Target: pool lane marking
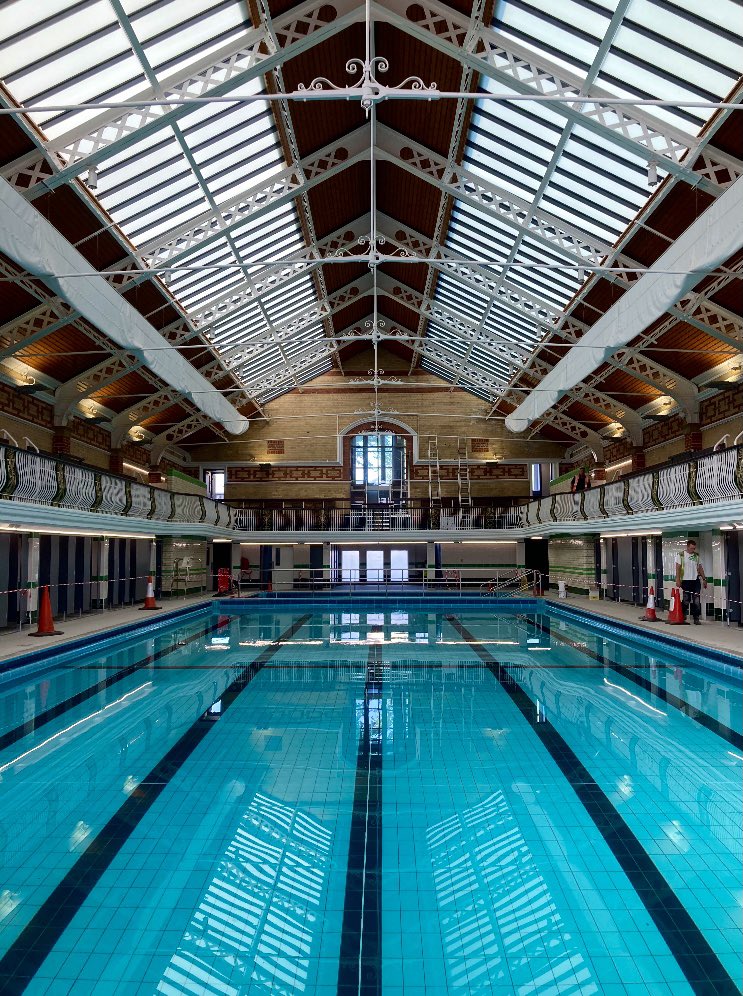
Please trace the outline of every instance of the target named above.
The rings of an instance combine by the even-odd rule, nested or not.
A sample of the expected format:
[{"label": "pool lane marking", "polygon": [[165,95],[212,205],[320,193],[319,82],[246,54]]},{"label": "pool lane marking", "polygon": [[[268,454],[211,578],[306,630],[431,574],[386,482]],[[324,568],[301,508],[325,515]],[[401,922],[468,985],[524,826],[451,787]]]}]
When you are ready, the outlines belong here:
[{"label": "pool lane marking", "polygon": [[683,972],[692,990],[699,996],[740,996],[740,991],[697,925],[631,829],[565,739],[542,713],[538,716],[535,703],[516,681],[512,672],[498,662],[482,644],[451,614],[446,619],[474,650],[509,696],[552,757],[575,792],[628,878]]},{"label": "pool lane marking", "polygon": [[73,708],[151,664],[196,640],[226,625],[226,621],[220,621],[200,630],[185,640],[161,650],[119,670],[85,689],[45,710],[26,722],[0,735],[0,750],[3,750],[44,726]]},{"label": "pool lane marking", "polygon": [[[22,993],[30,982],[103,875],[153,804],[213,727],[213,720],[204,719],[203,714],[184,733],[139,784],[102,828],[51,893],[0,960],[0,993]],[[272,644],[264,649],[254,661],[243,666],[241,672],[221,694],[221,716],[251,681],[281,648],[280,644],[289,639],[312,617],[310,613],[299,618]]]},{"label": "pool lane marking", "polygon": [[381,672],[382,656],[380,646],[371,646],[369,650],[364,691],[363,729],[359,738],[348,856],[337,987],[338,996],[380,996],[382,989],[381,954],[382,934],[381,915],[382,897],[382,757],[381,728],[377,732],[377,739],[372,739],[370,723],[370,698],[378,696],[382,688]]},{"label": "pool lane marking", "polygon": [[[649,693],[654,695],[699,725],[709,730],[733,746],[743,750],[743,735],[728,727],[719,720],[702,711],[697,710],[689,703],[625,665],[615,663],[606,658],[604,654],[592,650],[587,647],[577,646],[569,638],[553,632],[542,624],[531,620],[534,626],[563,644],[571,647],[586,656],[598,662],[597,666],[605,667],[624,677]],[[538,661],[533,666],[540,666]]]}]

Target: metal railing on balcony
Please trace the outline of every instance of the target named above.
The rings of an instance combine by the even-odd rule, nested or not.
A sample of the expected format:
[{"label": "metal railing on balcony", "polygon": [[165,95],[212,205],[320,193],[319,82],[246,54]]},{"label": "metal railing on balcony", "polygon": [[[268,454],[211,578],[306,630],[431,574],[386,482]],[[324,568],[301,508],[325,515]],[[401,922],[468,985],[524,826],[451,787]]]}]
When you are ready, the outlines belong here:
[{"label": "metal railing on balcony", "polygon": [[175,493],[69,461],[3,445],[0,449],[0,499],[37,504],[80,511],[162,522],[195,523],[234,528],[234,510],[225,503],[196,495]]},{"label": "metal railing on balcony", "polygon": [[511,509],[506,516],[507,527],[527,528],[550,523],[601,520],[638,514],[740,500],[743,496],[743,447],[737,446],[650,469],[577,494],[556,494]]},{"label": "metal railing on balcony", "polygon": [[176,493],[73,462],[0,444],[0,499],[164,523],[200,524],[234,530],[240,533],[282,532],[305,533],[448,531],[530,529],[553,523],[602,521],[647,513],[742,500],[743,496],[743,447],[738,446],[651,469],[577,494],[557,494],[524,504],[508,506],[474,505],[460,509],[414,501],[405,506],[338,504],[310,507],[310,503],[279,508],[259,507],[234,507],[202,496]]}]

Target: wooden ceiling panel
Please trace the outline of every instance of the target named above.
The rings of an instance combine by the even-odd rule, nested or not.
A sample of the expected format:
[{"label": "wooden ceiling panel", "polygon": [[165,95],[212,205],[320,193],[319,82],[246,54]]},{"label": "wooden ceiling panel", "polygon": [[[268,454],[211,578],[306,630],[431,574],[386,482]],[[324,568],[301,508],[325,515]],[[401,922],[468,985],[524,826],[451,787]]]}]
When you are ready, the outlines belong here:
[{"label": "wooden ceiling panel", "polygon": [[151,417],[140,422],[140,425],[147,428],[152,432],[156,434],[166,430],[170,426],[175,425],[188,418],[190,412],[183,406],[178,404],[172,406],[165,410],[155,413]]},{"label": "wooden ceiling panel", "polygon": [[428,268],[425,264],[411,263],[402,263],[398,264],[386,264],[380,269],[393,279],[414,289],[421,293],[425,290],[428,272]]},{"label": "wooden ceiling panel", "polygon": [[600,431],[604,427],[616,421],[607,415],[579,402],[574,402],[567,407],[566,414],[572,419],[592,428],[596,431]]},{"label": "wooden ceiling panel", "polygon": [[323,275],[327,292],[330,294],[352,282],[360,279],[368,273],[368,267],[362,263],[330,263],[322,267]]},{"label": "wooden ceiling panel", "polygon": [[157,389],[137,371],[133,371],[91,395],[91,400],[95,401],[117,413],[121,412],[143,400],[154,393]]},{"label": "wooden ceiling panel", "polygon": [[[309,101],[305,103],[292,102],[289,107],[299,154],[303,158],[364,125],[367,121],[365,114],[358,101],[337,100],[328,101]],[[339,86],[346,86],[355,80],[346,72],[346,63],[353,53],[363,56],[365,43],[364,24],[350,26],[338,35],[307,50],[283,65],[284,86],[287,91],[296,90],[300,83],[306,86],[316,77],[325,77]]]},{"label": "wooden ceiling panel", "polygon": [[[436,83],[439,90],[458,91],[461,85],[462,65],[425,43],[406,34],[389,24],[381,23],[376,26],[376,54],[387,59],[390,67],[383,82],[393,85],[412,75],[420,77],[426,85]],[[381,123],[421,143],[444,157],[448,156],[457,110],[457,102],[451,99],[427,102],[395,100],[380,104],[378,118]]]},{"label": "wooden ceiling panel", "polygon": [[307,195],[314,221],[317,238],[321,239],[348,224],[369,211],[371,198],[370,189],[370,168],[368,162],[361,162],[350,167],[330,180],[320,184],[309,191]]},{"label": "wooden ceiling panel", "polygon": [[397,326],[401,327],[403,331],[416,332],[418,327],[419,313],[409,308],[402,303],[385,296],[380,298],[379,309],[381,314],[387,319],[388,332]]},{"label": "wooden ceiling panel", "polygon": [[739,112],[733,112],[728,115],[715,132],[711,143],[715,148],[743,161],[743,132]]},{"label": "wooden ceiling panel", "polygon": [[122,293],[123,297],[158,330],[175,321],[181,316],[166,294],[153,280],[148,280]]},{"label": "wooden ceiling panel", "polygon": [[679,322],[653,344],[657,348],[647,347],[642,352],[648,357],[689,379],[697,377],[737,354],[737,349],[683,322]]},{"label": "wooden ceiling panel", "polygon": [[434,238],[441,194],[436,187],[389,162],[382,161],[377,164],[377,177],[378,207],[379,211],[399,220],[402,224],[415,229],[429,238]]},{"label": "wooden ceiling panel", "polygon": [[597,389],[616,398],[619,405],[636,409],[661,396],[663,392],[638,379],[628,372],[608,366],[606,375],[595,385]]},{"label": "wooden ceiling panel", "polygon": [[104,269],[120,261],[126,256],[126,252],[116,238],[109,231],[101,231],[101,222],[84,202],[82,196],[72,185],[62,185],[51,192],[40,196],[33,204],[37,209],[84,257],[95,269]]},{"label": "wooden ceiling panel", "polygon": [[685,231],[712,203],[713,197],[699,188],[692,188],[686,183],[679,181],[668,189],[664,197],[660,199],[646,221],[647,227],[658,232],[660,236],[642,229],[627,242],[623,248],[623,254],[646,265],[652,265],[677,237]]},{"label": "wooden ceiling panel", "polygon": [[2,115],[0,119],[0,165],[10,164],[16,159],[35,150],[34,142],[10,115]]},{"label": "wooden ceiling panel", "polygon": [[621,297],[627,288],[619,283],[613,283],[608,280],[600,278],[593,283],[580,301],[572,307],[567,309],[573,317],[587,325],[592,325]]},{"label": "wooden ceiling panel", "polygon": [[711,300],[719,305],[735,314],[743,316],[743,277],[739,276],[734,278],[724,287],[717,291],[711,296]]},{"label": "wooden ceiling panel", "polygon": [[561,431],[549,423],[543,423],[539,428],[539,437],[544,439],[569,445],[573,444],[577,441],[572,437]]},{"label": "wooden ceiling panel", "polygon": [[358,323],[360,323],[372,313],[373,309],[373,304],[370,296],[366,296],[355,299],[348,305],[332,316],[333,329],[336,334]]},{"label": "wooden ceiling panel", "polygon": [[33,369],[60,382],[65,382],[79,376],[109,354],[74,326],[65,326],[54,332],[46,335],[19,352],[16,357]]}]

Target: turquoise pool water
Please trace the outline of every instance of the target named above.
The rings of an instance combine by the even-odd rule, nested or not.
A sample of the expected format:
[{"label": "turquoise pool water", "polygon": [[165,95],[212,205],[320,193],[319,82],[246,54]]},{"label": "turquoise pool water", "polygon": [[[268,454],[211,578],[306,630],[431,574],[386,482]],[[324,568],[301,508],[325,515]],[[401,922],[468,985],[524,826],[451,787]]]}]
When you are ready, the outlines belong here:
[{"label": "turquoise pool water", "polygon": [[151,628],[61,653],[0,681],[0,992],[66,994],[389,994],[393,996],[456,993],[734,994],[740,991],[742,878],[741,860],[742,688],[739,674],[696,656],[531,604],[325,603],[320,601],[220,603]]}]

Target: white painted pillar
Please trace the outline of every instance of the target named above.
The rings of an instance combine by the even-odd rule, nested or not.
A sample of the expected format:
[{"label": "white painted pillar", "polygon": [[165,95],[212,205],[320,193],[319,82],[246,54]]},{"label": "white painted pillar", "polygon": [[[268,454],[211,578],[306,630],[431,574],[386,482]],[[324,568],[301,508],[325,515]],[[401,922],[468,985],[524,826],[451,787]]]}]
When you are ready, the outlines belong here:
[{"label": "white painted pillar", "polygon": [[610,540],[604,539],[600,539],[600,572],[601,576],[600,585],[602,592],[602,598],[607,599],[609,554],[609,546]]},{"label": "white painted pillar", "polygon": [[97,538],[92,540],[91,547],[91,608],[104,608],[108,594],[108,580],[109,540],[105,538]]},{"label": "white painted pillar", "polygon": [[323,586],[330,586],[331,576],[331,544],[328,542],[323,542],[323,568],[322,570]]},{"label": "white painted pillar", "polygon": [[707,603],[714,605],[714,619],[723,619],[727,605],[727,583],[725,537],[718,529],[710,533],[711,551],[711,565],[702,560],[708,580]]},{"label": "white painted pillar", "polygon": [[426,583],[435,581],[435,542],[428,541],[426,544],[426,564],[425,579]]},{"label": "white painted pillar", "polygon": [[27,593],[25,598],[19,606],[20,612],[34,618],[38,608],[39,562],[39,537],[31,534],[23,538],[22,561],[24,569],[22,573],[24,577]]}]

